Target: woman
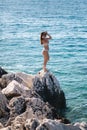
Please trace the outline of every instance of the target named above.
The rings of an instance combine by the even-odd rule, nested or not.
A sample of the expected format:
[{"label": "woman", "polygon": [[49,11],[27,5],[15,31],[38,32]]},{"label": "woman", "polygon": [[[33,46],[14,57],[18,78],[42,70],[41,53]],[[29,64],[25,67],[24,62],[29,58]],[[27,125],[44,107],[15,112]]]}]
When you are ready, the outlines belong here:
[{"label": "woman", "polygon": [[42,32],[40,37],[41,45],[43,45],[43,49],[42,53],[44,58],[43,69],[45,73],[47,70],[46,66],[49,59],[49,40],[53,38],[46,32]]}]

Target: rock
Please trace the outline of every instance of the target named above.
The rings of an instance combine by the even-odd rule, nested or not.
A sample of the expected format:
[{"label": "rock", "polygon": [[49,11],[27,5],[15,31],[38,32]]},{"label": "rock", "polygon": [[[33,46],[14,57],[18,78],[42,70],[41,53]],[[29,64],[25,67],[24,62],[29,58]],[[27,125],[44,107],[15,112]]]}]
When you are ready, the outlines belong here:
[{"label": "rock", "polygon": [[48,72],[44,73],[42,70],[39,74],[37,74],[33,80],[33,87],[34,91],[35,91],[42,97],[44,101],[47,101],[58,110],[58,109],[62,110],[62,109],[66,108],[66,101],[64,93],[61,89],[58,81],[54,75],[52,73]]},{"label": "rock", "polygon": [[33,118],[31,119],[27,119],[25,123],[25,126],[26,130],[36,130],[37,126],[39,126],[40,122],[39,123],[38,119]]},{"label": "rock", "polygon": [[76,126],[80,128],[80,130],[87,130],[87,123],[86,122],[82,122],[80,123],[78,122],[73,125]]},{"label": "rock", "polygon": [[26,85],[28,88],[32,88],[33,86],[33,79],[36,77],[34,75],[28,74],[21,72],[20,73],[16,73],[16,76],[20,77]]},{"label": "rock", "polygon": [[0,129],[5,127],[3,125],[0,121]]},{"label": "rock", "polygon": [[29,88],[29,89],[33,89],[33,91],[34,91],[40,95],[43,99],[43,100],[48,102],[57,109],[63,110],[62,109],[66,108],[66,101],[64,93],[60,87],[59,83],[55,76],[52,73],[48,72],[44,73],[42,70],[40,73],[34,76],[33,75],[29,75],[24,73],[8,74],[2,76],[2,86],[5,87],[11,82],[14,80],[15,80],[20,84],[22,85],[20,86],[25,86]]},{"label": "rock", "polygon": [[3,128],[0,129],[1,130],[12,130],[10,126],[7,127]]},{"label": "rock", "polygon": [[6,99],[5,94],[4,96],[0,90],[0,117],[1,117],[5,116],[8,111],[7,105],[8,103],[7,97]]},{"label": "rock", "polygon": [[50,103],[46,103],[42,100],[38,98],[31,98],[27,101],[26,105],[26,109],[30,109],[31,108],[33,112],[33,117],[34,117],[41,120],[45,118],[54,119],[56,114],[54,113],[57,113],[53,111],[56,111],[52,108],[53,107],[48,104]]},{"label": "rock", "polygon": [[25,125],[16,123],[16,125],[12,127],[12,130],[24,130],[24,126]]},{"label": "rock", "polygon": [[9,73],[8,72],[4,70],[4,69],[0,67],[0,77],[1,79],[2,75]]},{"label": "rock", "polygon": [[23,96],[26,98],[33,98],[33,97],[42,99],[40,95],[31,89],[27,90],[26,91],[26,95]]},{"label": "rock", "polygon": [[6,88],[2,89],[2,93],[6,95],[8,97],[12,97],[22,95],[26,93],[26,90],[30,90],[25,86],[23,86],[23,85],[18,83],[18,82],[14,80],[8,84]]},{"label": "rock", "polygon": [[23,73],[8,73],[10,74],[3,75],[0,82],[1,86],[1,88],[5,88],[8,84],[14,80],[18,82],[18,83],[23,85],[29,88],[32,88],[32,81],[34,77],[35,76]]},{"label": "rock", "polygon": [[19,124],[25,124],[26,120],[29,119],[33,118],[34,116],[33,112],[31,108],[28,109],[23,113],[15,117],[14,120],[10,118],[9,123],[8,121],[8,126],[10,124],[11,125],[15,128],[16,125]]},{"label": "rock", "polygon": [[24,112],[26,108],[25,102],[25,98],[21,96],[17,97],[15,97],[10,100],[9,105],[10,110],[11,114],[20,114]]},{"label": "rock", "polygon": [[7,86],[11,81],[15,79],[15,74],[12,73],[8,73],[10,74],[3,75],[0,82],[1,86],[2,89],[6,87],[7,87]]},{"label": "rock", "polygon": [[85,122],[81,122],[80,125],[80,129],[83,130],[87,130],[87,123]]},{"label": "rock", "polygon": [[[23,85],[24,85],[22,79],[14,74],[15,73],[8,73],[10,74],[3,75],[1,79],[1,83],[2,87],[3,88],[7,87],[8,84],[14,80]],[[25,84],[25,86],[26,86],[26,85]]]},{"label": "rock", "polygon": [[14,122],[15,118],[22,113],[24,113],[26,108],[25,102],[25,98],[21,96],[17,97],[15,97],[11,99],[9,103],[10,115],[8,122],[7,121],[6,126],[13,124],[11,123]]},{"label": "rock", "polygon": [[70,124],[71,122],[67,119],[63,117],[60,117],[58,120],[62,123],[66,124]]},{"label": "rock", "polygon": [[72,125],[66,125],[55,120],[48,119],[44,119],[42,123],[35,129],[38,130],[81,130],[77,127]]},{"label": "rock", "polygon": [[[20,126],[21,128],[22,126],[21,130],[23,129],[24,130],[24,125],[25,127],[26,120],[32,119],[33,117],[33,112],[31,108],[29,109],[28,109],[23,113],[13,118],[10,118],[8,122],[7,121],[7,126],[10,125],[12,126],[12,130],[16,130],[18,127],[19,129],[18,130],[20,130]],[[26,125],[28,125],[27,123]]]},{"label": "rock", "polygon": [[[48,118],[53,119],[54,117],[54,113],[53,109],[49,104],[44,102],[40,99],[38,98],[33,98],[35,97],[31,98],[25,99],[21,96],[20,97],[11,99],[10,104],[9,102],[10,113],[10,117],[7,123],[7,126],[13,124],[14,129],[17,124],[18,124],[19,127],[19,124],[24,124],[27,119],[30,119],[35,118],[39,120],[43,120],[44,118]],[[26,103],[25,101],[26,99]]]}]

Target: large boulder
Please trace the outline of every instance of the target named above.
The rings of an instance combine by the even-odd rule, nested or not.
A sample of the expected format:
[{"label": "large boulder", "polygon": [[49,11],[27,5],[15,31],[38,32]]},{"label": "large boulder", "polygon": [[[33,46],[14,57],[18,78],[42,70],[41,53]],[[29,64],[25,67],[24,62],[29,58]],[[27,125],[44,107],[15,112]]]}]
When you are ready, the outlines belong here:
[{"label": "large boulder", "polygon": [[33,87],[34,91],[35,91],[42,97],[44,101],[47,101],[58,110],[62,110],[62,109],[66,108],[66,101],[65,96],[63,91],[60,87],[60,85],[58,81],[55,76],[51,73],[49,72],[44,72],[42,71],[38,74],[37,74],[33,80]]},{"label": "large boulder", "polygon": [[10,110],[10,114],[18,114],[16,115],[23,113],[24,112],[26,107],[25,104],[25,98],[21,96],[17,96],[19,97],[15,97],[10,100],[9,105]]},{"label": "large boulder", "polygon": [[33,86],[33,80],[35,77],[35,75],[29,74],[23,73],[25,72],[22,72],[14,74],[17,76],[15,77],[20,77],[22,79],[22,83],[23,85],[23,81],[30,90]]},{"label": "large boulder", "polygon": [[55,76],[50,72],[44,72],[42,69],[38,74],[34,75],[30,75],[23,73],[16,73],[15,75],[21,79],[27,84],[28,88],[34,89],[32,90],[34,91],[40,95],[45,102],[49,102],[52,106],[59,110],[61,110],[65,108],[66,108],[66,102],[65,95],[63,91],[60,86],[59,82]]},{"label": "large boulder", "polygon": [[7,95],[5,96],[11,98],[15,96],[19,96],[25,94],[26,94],[26,90],[28,90],[28,88],[27,87],[22,85],[23,84],[19,84],[16,80],[14,80],[12,81],[8,84],[6,88],[2,89],[2,93],[5,95]]},{"label": "large boulder", "polygon": [[0,85],[2,89],[6,87],[8,84],[14,80],[18,82],[18,83],[23,85],[31,89],[33,84],[32,85],[32,81],[35,76],[24,73],[20,72],[21,73],[11,73],[3,75],[1,79],[0,80]]},{"label": "large boulder", "polygon": [[54,119],[55,117],[56,115],[57,117],[55,109],[49,104],[50,103],[45,102],[39,98],[33,98],[35,97],[28,99],[27,103],[26,104],[26,109],[29,109],[27,110],[31,109],[32,110],[34,115],[32,116],[34,117],[41,120],[42,119],[46,118],[50,119]]}]

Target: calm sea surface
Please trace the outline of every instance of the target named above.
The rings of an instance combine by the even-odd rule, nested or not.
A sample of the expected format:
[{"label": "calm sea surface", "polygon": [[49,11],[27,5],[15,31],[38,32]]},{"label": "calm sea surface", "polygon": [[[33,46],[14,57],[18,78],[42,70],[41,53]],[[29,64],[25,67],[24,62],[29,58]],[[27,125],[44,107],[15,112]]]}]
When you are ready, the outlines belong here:
[{"label": "calm sea surface", "polygon": [[65,93],[66,98],[67,102],[67,108],[66,117],[73,122],[78,121],[87,121],[87,1],[85,0],[30,0],[0,0],[0,66],[8,71],[13,72],[17,72],[22,71],[31,74],[35,74],[42,69],[43,58],[41,53],[42,49],[39,38],[42,31],[48,31],[52,35],[52,39],[50,42],[50,60],[48,63],[47,68],[56,76],[60,83],[61,87]]}]

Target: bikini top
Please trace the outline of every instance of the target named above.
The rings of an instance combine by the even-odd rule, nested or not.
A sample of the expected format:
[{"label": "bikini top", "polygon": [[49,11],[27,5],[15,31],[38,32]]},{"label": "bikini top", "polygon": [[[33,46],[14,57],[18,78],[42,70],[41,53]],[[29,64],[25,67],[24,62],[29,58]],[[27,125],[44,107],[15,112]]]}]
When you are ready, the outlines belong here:
[{"label": "bikini top", "polygon": [[45,42],[41,45],[45,46],[48,46],[49,41],[44,41]]}]

